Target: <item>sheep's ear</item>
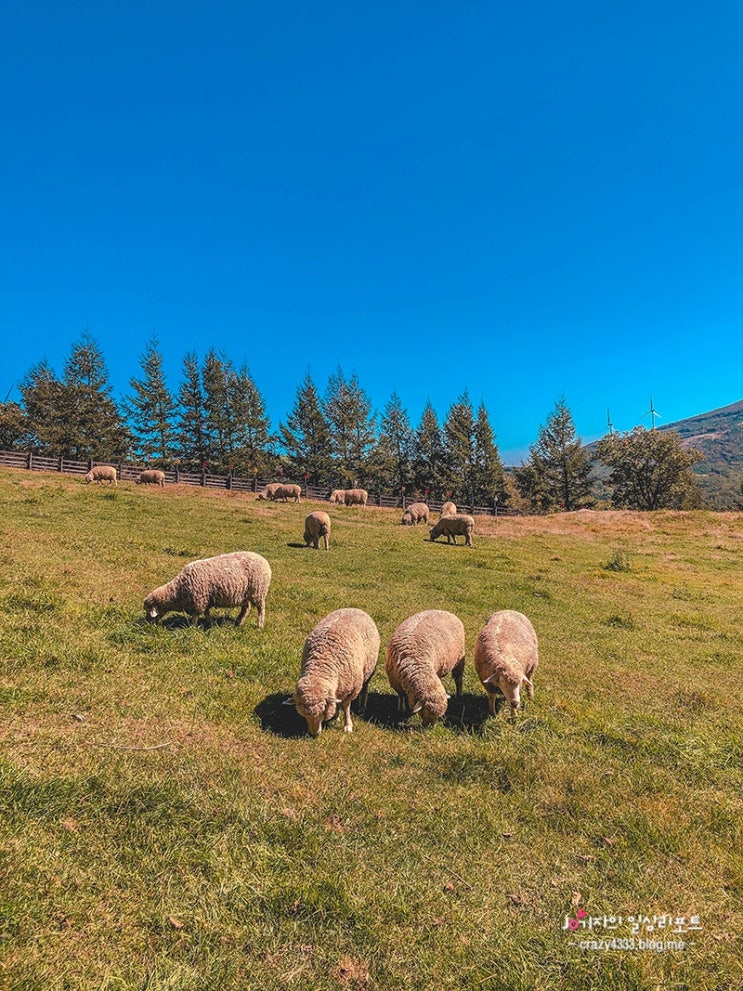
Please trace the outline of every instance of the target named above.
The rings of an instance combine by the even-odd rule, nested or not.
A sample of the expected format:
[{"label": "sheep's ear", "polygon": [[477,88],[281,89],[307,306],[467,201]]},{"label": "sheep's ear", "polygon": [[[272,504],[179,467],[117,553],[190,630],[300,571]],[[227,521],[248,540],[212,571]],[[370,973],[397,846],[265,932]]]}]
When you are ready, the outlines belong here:
[{"label": "sheep's ear", "polygon": [[282,705],[289,706],[295,706],[295,701],[293,697],[293,696],[286,699],[282,702]]},{"label": "sheep's ear", "polygon": [[423,704],[419,703],[413,710],[412,708],[412,714],[416,714],[420,712],[423,708]]},{"label": "sheep's ear", "polygon": [[342,704],[343,700],[338,698],[332,698],[328,697],[328,703],[333,703],[337,705],[338,705]]},{"label": "sheep's ear", "polygon": [[486,679],[481,683],[484,685],[489,684],[496,680],[497,676],[496,673],[492,674]]},{"label": "sheep's ear", "polygon": [[523,675],[522,682],[523,683],[532,688],[533,688],[532,680],[525,675]]},{"label": "sheep's ear", "polygon": [[448,693],[446,695],[447,700],[451,699],[452,697],[452,695]]}]

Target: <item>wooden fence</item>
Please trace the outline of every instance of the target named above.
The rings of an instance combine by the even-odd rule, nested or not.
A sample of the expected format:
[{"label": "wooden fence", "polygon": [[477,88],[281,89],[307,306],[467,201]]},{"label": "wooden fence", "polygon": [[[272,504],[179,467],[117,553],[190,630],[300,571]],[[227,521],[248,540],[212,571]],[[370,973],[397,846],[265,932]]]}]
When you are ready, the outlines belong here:
[{"label": "wooden fence", "polygon": [[[28,452],[0,451],[0,466],[40,472],[51,472],[84,476],[96,465],[111,463],[92,460],[81,462],[62,458],[48,457]],[[242,478],[231,473],[227,475],[218,475],[206,472],[188,472],[177,469],[164,471],[166,484],[188,485],[240,492],[258,492],[269,482],[277,479]],[[418,499],[406,498],[405,494],[395,495],[369,490],[368,504],[379,507],[404,509],[407,503]],[[499,507],[495,501],[491,506],[475,506],[458,503],[458,510],[473,515],[518,515],[516,511]],[[115,465],[120,481],[136,481],[145,466],[120,462]],[[302,488],[304,497],[311,500],[326,501],[330,490],[326,487],[317,487],[304,484]],[[432,500],[427,502],[432,512],[441,512],[442,501]]]}]

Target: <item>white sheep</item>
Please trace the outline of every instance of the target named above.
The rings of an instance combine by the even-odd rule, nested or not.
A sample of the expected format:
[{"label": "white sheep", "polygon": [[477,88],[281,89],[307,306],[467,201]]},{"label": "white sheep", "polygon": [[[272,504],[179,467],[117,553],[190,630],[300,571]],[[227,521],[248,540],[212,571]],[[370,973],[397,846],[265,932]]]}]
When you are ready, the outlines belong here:
[{"label": "white sheep", "polygon": [[329,515],[322,511],[314,511],[307,516],[305,520],[304,540],[307,547],[311,542],[316,550],[318,549],[321,536],[324,542],[325,550],[329,551],[329,540],[331,525],[331,521]]},{"label": "white sheep", "polygon": [[290,498],[298,503],[301,502],[301,487],[297,484],[284,484],[280,483],[274,490],[272,497],[274,501],[282,500],[287,503]]},{"label": "white sheep", "polygon": [[140,474],[136,481],[136,484],[152,484],[164,487],[165,481],[165,475],[163,471],[157,470],[143,470]]},{"label": "white sheep", "polygon": [[99,465],[94,467],[85,475],[86,483],[90,483],[95,481],[101,483],[105,481],[113,483],[115,487],[117,484],[117,472],[115,467],[106,465]]},{"label": "white sheep", "polygon": [[424,725],[434,724],[446,711],[449,697],[440,680],[445,674],[452,673],[455,682],[457,695],[461,697],[465,657],[465,634],[462,622],[452,613],[442,610],[427,610],[409,617],[397,627],[386,649],[386,671],[391,685],[398,695],[398,711],[402,711],[406,700],[412,714],[420,713]]},{"label": "white sheep", "polygon": [[258,501],[265,500],[273,501],[275,497],[275,492],[281,485],[281,483],[267,483],[257,497]]},{"label": "white sheep", "polygon": [[265,619],[265,603],[271,580],[271,567],[261,555],[246,551],[237,551],[191,562],[170,582],[152,591],[143,602],[147,620],[156,621],[169,611],[183,611],[191,617],[192,625],[196,624],[199,615],[203,614],[208,621],[211,607],[230,608],[240,606],[241,610],[236,621],[237,626],[242,625],[253,604],[258,610],[258,629],[263,628]]},{"label": "white sheep", "polygon": [[472,535],[474,528],[474,520],[472,516],[465,514],[441,516],[439,520],[431,529],[429,535],[432,542],[440,535],[443,534],[447,536],[447,543],[456,542],[456,535],[465,535],[465,545],[469,547],[473,547],[472,540]]},{"label": "white sheep", "polygon": [[415,502],[406,507],[402,517],[401,525],[416,525],[420,523],[428,524],[430,512],[427,504],[423,502]]},{"label": "white sheep", "polygon": [[362,610],[354,608],[342,608],[330,613],[316,625],[306,639],[302,656],[300,676],[289,704],[294,704],[298,713],[306,720],[309,733],[315,738],[322,732],[322,723],[336,716],[338,704],[342,707],[344,715],[344,731],[349,733],[353,730],[350,709],[351,702],[359,696],[362,710],[366,703],[369,682],[375,670],[380,646],[380,635],[372,618]]},{"label": "white sheep", "polygon": [[346,506],[352,506],[359,505],[365,508],[367,504],[368,494],[366,490],[359,488],[355,489],[349,489],[344,491],[344,502]]},{"label": "white sheep", "polygon": [[451,501],[447,501],[442,504],[439,518],[446,516],[456,515],[458,511],[455,503]]},{"label": "white sheep", "polygon": [[512,717],[516,714],[520,704],[520,691],[523,684],[530,699],[534,697],[533,677],[538,665],[538,649],[536,633],[529,619],[521,613],[513,610],[503,610],[492,613],[477,638],[474,655],[474,664],[479,678],[489,696],[489,707],[491,715],[496,715],[496,697],[502,695],[509,701]]}]

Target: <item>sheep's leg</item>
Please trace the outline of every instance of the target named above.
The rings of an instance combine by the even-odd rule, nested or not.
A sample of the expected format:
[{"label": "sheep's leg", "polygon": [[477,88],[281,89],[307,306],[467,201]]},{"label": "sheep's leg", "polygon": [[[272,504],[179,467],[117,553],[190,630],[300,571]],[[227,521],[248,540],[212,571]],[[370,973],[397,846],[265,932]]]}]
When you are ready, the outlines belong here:
[{"label": "sheep's leg", "polygon": [[250,600],[246,600],[243,604],[242,608],[237,618],[236,623],[237,627],[242,626],[251,609],[251,604]]},{"label": "sheep's leg", "polygon": [[263,628],[265,620],[265,601],[263,600],[257,604],[258,612],[258,622],[257,624],[259,629]]},{"label": "sheep's leg", "polygon": [[399,714],[407,710],[407,699],[404,692],[398,691],[398,700],[397,710]]},{"label": "sheep's leg", "polygon": [[343,709],[344,717],[344,732],[351,733],[353,730],[350,708],[351,702],[351,697],[349,696],[340,703]]},{"label": "sheep's leg", "polygon": [[369,679],[363,685],[361,691],[358,696],[358,711],[364,713],[366,708],[368,696],[368,691]]},{"label": "sheep's leg", "polygon": [[463,656],[457,663],[452,671],[452,673],[456,688],[456,693],[457,697],[461,697],[463,688],[463,676],[465,664],[465,659]]}]

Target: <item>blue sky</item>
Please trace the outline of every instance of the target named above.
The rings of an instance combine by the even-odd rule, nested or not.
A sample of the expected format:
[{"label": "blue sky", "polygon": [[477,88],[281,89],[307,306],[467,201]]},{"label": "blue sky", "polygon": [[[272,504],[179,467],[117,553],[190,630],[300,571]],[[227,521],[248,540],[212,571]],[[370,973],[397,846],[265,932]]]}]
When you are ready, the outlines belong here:
[{"label": "blue sky", "polygon": [[215,348],[251,370],[275,426],[288,414],[307,369],[322,392],[336,366],[358,377],[379,411],[396,389],[416,426],[428,398],[442,419],[466,388],[474,405],[485,402],[504,461],[517,463],[562,395],[585,441],[604,433],[608,414],[620,431],[636,426],[652,400],[666,423],[743,399],[743,75],[743,4],[731,2],[530,2],[228,3],[5,0],[0,65],[2,93],[0,328],[4,356],[0,401],[42,357],[60,372],[71,347],[87,329],[104,351],[116,397],[123,397],[151,335],[157,335],[174,391],[185,353]]}]

